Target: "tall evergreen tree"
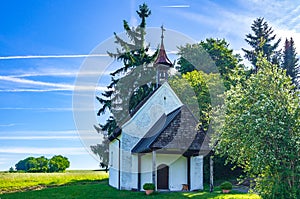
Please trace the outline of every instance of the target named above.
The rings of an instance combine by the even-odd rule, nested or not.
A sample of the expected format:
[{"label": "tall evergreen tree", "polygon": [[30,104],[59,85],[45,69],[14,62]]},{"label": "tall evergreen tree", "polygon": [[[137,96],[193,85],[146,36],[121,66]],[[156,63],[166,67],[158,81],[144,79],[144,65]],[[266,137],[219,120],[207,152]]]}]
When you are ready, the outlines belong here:
[{"label": "tall evergreen tree", "polygon": [[[109,56],[114,58],[123,63],[122,67],[111,73],[111,83],[107,86],[108,90],[103,93],[101,97],[96,97],[102,106],[97,113],[98,117],[108,111],[113,114],[107,119],[106,124],[100,124],[101,131],[107,131],[109,135],[117,128],[118,124],[117,118],[124,118],[128,114],[125,110],[121,110],[118,106],[118,101],[120,101],[121,106],[129,108],[129,112],[133,110],[138,103],[140,101],[151,92],[155,87],[151,84],[139,84],[143,80],[142,76],[148,73],[147,67],[146,66],[153,61],[157,54],[157,52],[151,55],[148,52],[150,46],[145,44],[145,38],[146,18],[150,16],[151,12],[145,3],[140,5],[137,13],[142,22],[136,27],[131,28],[126,20],[123,20],[123,26],[129,41],[128,42],[121,38],[115,33],[115,43],[120,46],[116,53],[108,52]],[[129,96],[133,100],[126,99],[124,102],[124,96],[127,97],[128,93],[133,93],[133,96]],[[132,82],[133,85],[127,85],[126,86],[126,81],[122,82],[127,76],[127,82]],[[136,85],[144,85],[136,88]],[[138,95],[140,97],[134,97]]]},{"label": "tall evergreen tree", "polygon": [[280,51],[276,51],[277,48],[281,40],[281,39],[276,40],[276,34],[273,34],[274,31],[263,18],[257,18],[253,23],[251,27],[251,28],[254,33],[255,34],[247,34],[245,40],[252,48],[253,49],[249,50],[242,48],[242,49],[245,53],[245,58],[246,58],[253,64],[254,68],[253,72],[256,73],[258,68],[256,64],[258,55],[260,52],[269,61],[274,64],[278,64],[279,66],[280,60]]},{"label": "tall evergreen tree", "polygon": [[299,66],[298,62],[299,60],[297,57],[297,55],[295,45],[292,37],[289,41],[286,37],[283,53],[283,59],[282,68],[286,70],[287,75],[290,76],[294,85],[298,87],[299,83],[296,81],[298,80],[297,76],[299,72]]}]

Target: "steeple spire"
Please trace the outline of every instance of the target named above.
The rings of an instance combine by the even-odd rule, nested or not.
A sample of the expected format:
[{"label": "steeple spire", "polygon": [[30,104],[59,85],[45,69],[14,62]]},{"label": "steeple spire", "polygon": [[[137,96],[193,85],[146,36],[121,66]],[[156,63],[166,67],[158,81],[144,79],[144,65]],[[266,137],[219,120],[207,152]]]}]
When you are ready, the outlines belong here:
[{"label": "steeple spire", "polygon": [[162,64],[160,65],[165,65],[171,67],[172,67],[172,62],[169,60],[165,51],[163,40],[164,38],[164,32],[165,30],[162,24],[161,29],[161,42],[158,56],[155,61],[154,64],[155,65]]},{"label": "steeple spire", "polygon": [[165,30],[162,24],[161,29],[161,42],[159,52],[157,57],[155,61],[154,62],[154,66],[156,69],[156,85],[157,87],[168,80],[169,73],[169,69],[173,66],[172,62],[168,59],[164,46],[163,40],[164,38],[164,32]]}]

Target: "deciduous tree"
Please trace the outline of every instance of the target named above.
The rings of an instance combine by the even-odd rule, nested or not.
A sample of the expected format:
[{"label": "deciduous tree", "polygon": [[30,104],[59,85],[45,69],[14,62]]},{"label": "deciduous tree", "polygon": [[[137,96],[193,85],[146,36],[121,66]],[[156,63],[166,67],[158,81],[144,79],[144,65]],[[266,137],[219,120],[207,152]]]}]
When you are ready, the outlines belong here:
[{"label": "deciduous tree", "polygon": [[60,155],[55,155],[57,156],[54,156],[50,159],[49,164],[49,171],[52,172],[62,172],[66,170],[70,166],[70,162],[69,162],[68,158],[64,157]]},{"label": "deciduous tree", "polygon": [[297,93],[294,91],[289,79],[283,70],[276,65],[271,64],[268,60],[261,55],[257,60],[256,64],[259,69],[256,75],[252,75],[242,84],[238,84],[226,93],[226,107],[227,107],[224,125],[218,137],[219,142],[217,146],[218,152],[224,155],[228,155],[230,161],[237,164],[243,168],[250,177],[255,178],[256,185],[255,189],[263,198],[274,199],[280,198],[293,199],[300,198],[300,140],[300,101]]},{"label": "deciduous tree", "polygon": [[[226,89],[229,89],[232,83],[230,77],[230,75],[236,67],[244,68],[240,63],[241,59],[238,54],[234,54],[232,49],[229,48],[229,43],[224,39],[219,39],[209,38],[204,41],[199,42],[201,43],[191,45],[189,44],[179,47],[179,53],[180,57],[178,63],[179,65],[178,70],[183,74],[190,72],[197,69],[202,71],[206,73],[217,73],[221,74]],[[213,63],[210,62],[213,61]]]}]

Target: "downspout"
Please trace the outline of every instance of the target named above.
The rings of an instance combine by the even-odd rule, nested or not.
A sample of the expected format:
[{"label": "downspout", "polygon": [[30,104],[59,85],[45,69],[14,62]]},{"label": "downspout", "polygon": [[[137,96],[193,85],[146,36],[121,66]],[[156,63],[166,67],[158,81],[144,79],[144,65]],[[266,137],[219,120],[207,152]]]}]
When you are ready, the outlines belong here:
[{"label": "downspout", "polygon": [[118,140],[119,144],[118,160],[118,189],[121,190],[120,183],[120,167],[121,169],[120,163],[121,165],[120,158],[121,147],[121,143],[120,139],[118,139],[117,137],[114,139]]}]

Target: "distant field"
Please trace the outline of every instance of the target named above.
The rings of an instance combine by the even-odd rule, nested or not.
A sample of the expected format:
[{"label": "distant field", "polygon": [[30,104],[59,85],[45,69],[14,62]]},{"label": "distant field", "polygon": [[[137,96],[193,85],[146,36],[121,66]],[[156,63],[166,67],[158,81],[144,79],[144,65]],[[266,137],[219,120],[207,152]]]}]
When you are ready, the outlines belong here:
[{"label": "distant field", "polygon": [[0,194],[6,192],[19,191],[31,189],[40,189],[44,187],[50,186],[54,186],[72,183],[76,183],[92,181],[99,181],[108,178],[108,173],[101,171],[90,171],[80,170],[78,171],[67,171],[64,173],[14,173],[0,172]]},{"label": "distant field", "polygon": [[[169,199],[185,199],[189,198],[196,199],[260,199],[260,197],[254,194],[244,194],[234,191],[230,194],[221,194],[221,191],[217,186],[215,192],[211,193],[208,192],[208,185],[205,191],[195,192],[178,192],[156,193],[147,197],[144,192],[122,191],[113,188],[108,185],[108,174],[101,171],[69,171],[65,173],[34,174],[22,173],[0,173],[0,190],[2,194],[0,192],[0,199],[46,199],[50,198],[59,199],[85,199],[83,198],[98,199],[120,198],[126,199],[148,199],[152,198]],[[3,193],[5,192],[14,192],[12,193]]]}]

